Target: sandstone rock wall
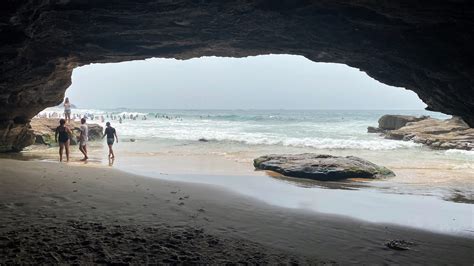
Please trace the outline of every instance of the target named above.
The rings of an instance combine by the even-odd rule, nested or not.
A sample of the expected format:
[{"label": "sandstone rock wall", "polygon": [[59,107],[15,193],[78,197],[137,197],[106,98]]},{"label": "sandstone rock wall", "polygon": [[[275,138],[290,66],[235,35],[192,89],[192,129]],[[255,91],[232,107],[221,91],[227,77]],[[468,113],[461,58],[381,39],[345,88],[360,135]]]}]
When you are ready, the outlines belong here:
[{"label": "sandstone rock wall", "polygon": [[0,123],[0,151],[20,151],[24,148],[28,146],[33,144],[35,140],[35,136],[29,124],[18,123],[14,123],[12,120]]}]

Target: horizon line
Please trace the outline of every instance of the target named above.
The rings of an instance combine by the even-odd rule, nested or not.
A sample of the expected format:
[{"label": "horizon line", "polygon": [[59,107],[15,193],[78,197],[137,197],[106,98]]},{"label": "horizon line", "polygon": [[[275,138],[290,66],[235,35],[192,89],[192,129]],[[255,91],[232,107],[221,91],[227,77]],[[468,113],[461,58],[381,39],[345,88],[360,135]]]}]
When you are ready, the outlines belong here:
[{"label": "horizon line", "polygon": [[[394,108],[382,109],[378,108],[370,109],[348,108],[349,109],[333,108],[324,108],[320,109],[312,108],[255,108],[167,108],[145,107],[138,107],[140,108],[132,107],[77,107],[73,109],[96,109],[109,110],[122,109],[145,110],[178,110],[195,111],[204,110],[227,111],[236,111],[240,110],[259,111],[273,111],[277,110],[288,111],[350,111],[354,110],[367,111],[375,111],[379,110],[382,111],[387,110],[414,111],[430,111],[422,108],[417,109],[405,108]],[[60,106],[53,106],[47,108],[54,108]],[[435,111],[431,111],[429,112],[437,112]]]}]

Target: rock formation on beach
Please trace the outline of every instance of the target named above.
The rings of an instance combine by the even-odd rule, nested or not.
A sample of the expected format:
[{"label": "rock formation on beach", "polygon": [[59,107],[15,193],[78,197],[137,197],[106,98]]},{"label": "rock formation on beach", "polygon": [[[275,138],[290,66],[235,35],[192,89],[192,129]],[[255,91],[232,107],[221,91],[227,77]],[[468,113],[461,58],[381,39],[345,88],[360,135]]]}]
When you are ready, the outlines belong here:
[{"label": "rock formation on beach", "polygon": [[454,117],[450,119],[443,120],[431,118],[425,116],[419,117],[396,115],[385,115],[379,119],[379,128],[368,127],[368,133],[381,133],[385,138],[398,140],[411,141],[424,144],[436,149],[451,149],[474,150],[474,128],[470,128],[460,117]]},{"label": "rock formation on beach", "polygon": [[363,159],[353,156],[349,156],[343,157],[328,155],[306,153],[291,155],[286,154],[282,155],[266,155],[254,159],[254,165],[256,169],[265,170],[270,170],[287,176],[305,178],[324,181],[339,180],[351,178],[373,178],[394,176],[393,172],[385,167],[379,166]]},{"label": "rock formation on beach", "polygon": [[35,135],[31,129],[30,123],[22,124],[24,123],[16,123],[10,119],[6,121],[0,121],[0,152],[11,151],[20,151],[27,146],[32,145],[35,141]]},{"label": "rock formation on beach", "polygon": [[[36,118],[31,120],[31,125],[34,136],[34,143],[38,144],[51,145],[55,144],[55,131],[59,123],[58,124],[59,119],[40,118]],[[103,132],[103,127],[97,124],[91,123],[87,123],[89,130],[89,141],[99,140],[102,136]],[[71,145],[76,145],[77,143],[76,136],[80,135],[79,134],[80,122],[71,121],[69,125],[75,136],[71,136]],[[29,143],[24,143],[25,147],[32,144],[26,145]]]},{"label": "rock formation on beach", "polygon": [[186,59],[203,56],[220,56],[241,57],[266,54],[288,54],[301,55],[315,62],[335,62],[358,68],[383,83],[412,90],[426,103],[429,109],[462,117],[470,126],[474,128],[474,69],[471,64],[474,59],[474,9],[470,0],[446,1],[351,1],[347,0],[289,1],[260,0],[250,1],[231,0],[227,1],[161,1],[151,0],[91,1],[75,0],[51,1],[5,0],[0,3],[0,102],[0,151],[21,149],[22,137],[29,138],[29,123],[31,118],[46,107],[58,105],[63,99],[65,90],[71,83],[71,75],[74,68],[92,63],[119,62],[157,57]]},{"label": "rock formation on beach", "polygon": [[418,117],[414,116],[402,115],[383,115],[378,121],[378,129],[385,130],[395,130],[400,128],[406,125],[407,123],[421,121],[421,120],[429,118],[428,116],[424,116]]}]

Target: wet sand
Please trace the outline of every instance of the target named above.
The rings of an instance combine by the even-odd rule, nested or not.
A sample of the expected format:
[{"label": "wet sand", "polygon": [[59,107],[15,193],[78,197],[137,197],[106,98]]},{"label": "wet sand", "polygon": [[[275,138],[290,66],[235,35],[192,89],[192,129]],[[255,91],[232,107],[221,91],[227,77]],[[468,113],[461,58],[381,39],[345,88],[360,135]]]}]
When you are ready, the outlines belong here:
[{"label": "wet sand", "polygon": [[[243,262],[254,263],[291,263],[310,264],[325,263],[404,264],[411,263],[472,265],[474,261],[474,242],[472,238],[443,235],[386,224],[369,223],[341,216],[317,214],[295,209],[280,208],[213,186],[162,180],[134,175],[93,164],[85,165],[0,159],[0,188],[0,264],[9,263],[111,263],[115,262],[136,263],[185,262],[208,263]],[[384,244],[393,239],[405,240],[413,243],[407,251],[389,249]]]}]

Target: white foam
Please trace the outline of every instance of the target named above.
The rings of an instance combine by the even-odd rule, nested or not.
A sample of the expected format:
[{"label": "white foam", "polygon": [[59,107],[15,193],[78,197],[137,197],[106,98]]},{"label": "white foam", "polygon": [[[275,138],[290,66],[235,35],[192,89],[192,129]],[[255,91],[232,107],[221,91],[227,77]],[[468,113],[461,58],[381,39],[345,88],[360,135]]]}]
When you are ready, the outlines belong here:
[{"label": "white foam", "polygon": [[[218,141],[227,142],[237,142],[249,145],[272,145],[296,147],[307,147],[321,149],[354,149],[377,150],[388,150],[417,147],[422,145],[411,142],[388,140],[375,136],[363,134],[357,137],[345,138],[343,136],[327,137],[295,137],[291,129],[283,130],[279,128],[272,129],[270,126],[252,125],[244,122],[214,121],[168,121],[147,120],[145,121],[132,121],[119,124],[115,123],[116,128],[124,135],[131,136],[138,138],[156,138],[189,141],[196,141],[202,138]],[[129,125],[133,122],[133,126]]]},{"label": "white foam", "polygon": [[455,154],[470,156],[473,156],[474,158],[474,150],[469,150],[471,151],[466,150],[454,149],[448,149],[450,150],[446,150],[445,153],[446,154],[450,155]]},{"label": "white foam", "polygon": [[[238,111],[208,116],[206,111],[196,111],[190,114],[184,115],[182,119],[165,119],[161,117],[156,118],[150,115],[146,121],[140,118],[149,114],[139,110],[117,110],[113,112],[93,109],[74,109],[75,114],[83,114],[87,113],[97,115],[113,114],[121,117],[140,116],[137,120],[124,119],[122,125],[116,121],[108,119],[121,135],[133,138],[144,139],[156,138],[183,141],[196,141],[202,138],[223,142],[236,142],[247,145],[271,145],[293,147],[305,147],[319,149],[349,149],[382,150],[408,149],[423,146],[412,142],[383,139],[375,134],[366,134],[366,126],[375,123],[369,118],[349,118],[342,120],[325,113],[324,116],[302,119],[299,113],[285,115],[285,120],[275,119],[275,115],[263,115],[247,111],[239,113]],[[47,108],[44,112],[62,112],[62,108]],[[170,117],[181,116],[176,110]],[[259,117],[259,119],[249,119],[253,117]]]}]

